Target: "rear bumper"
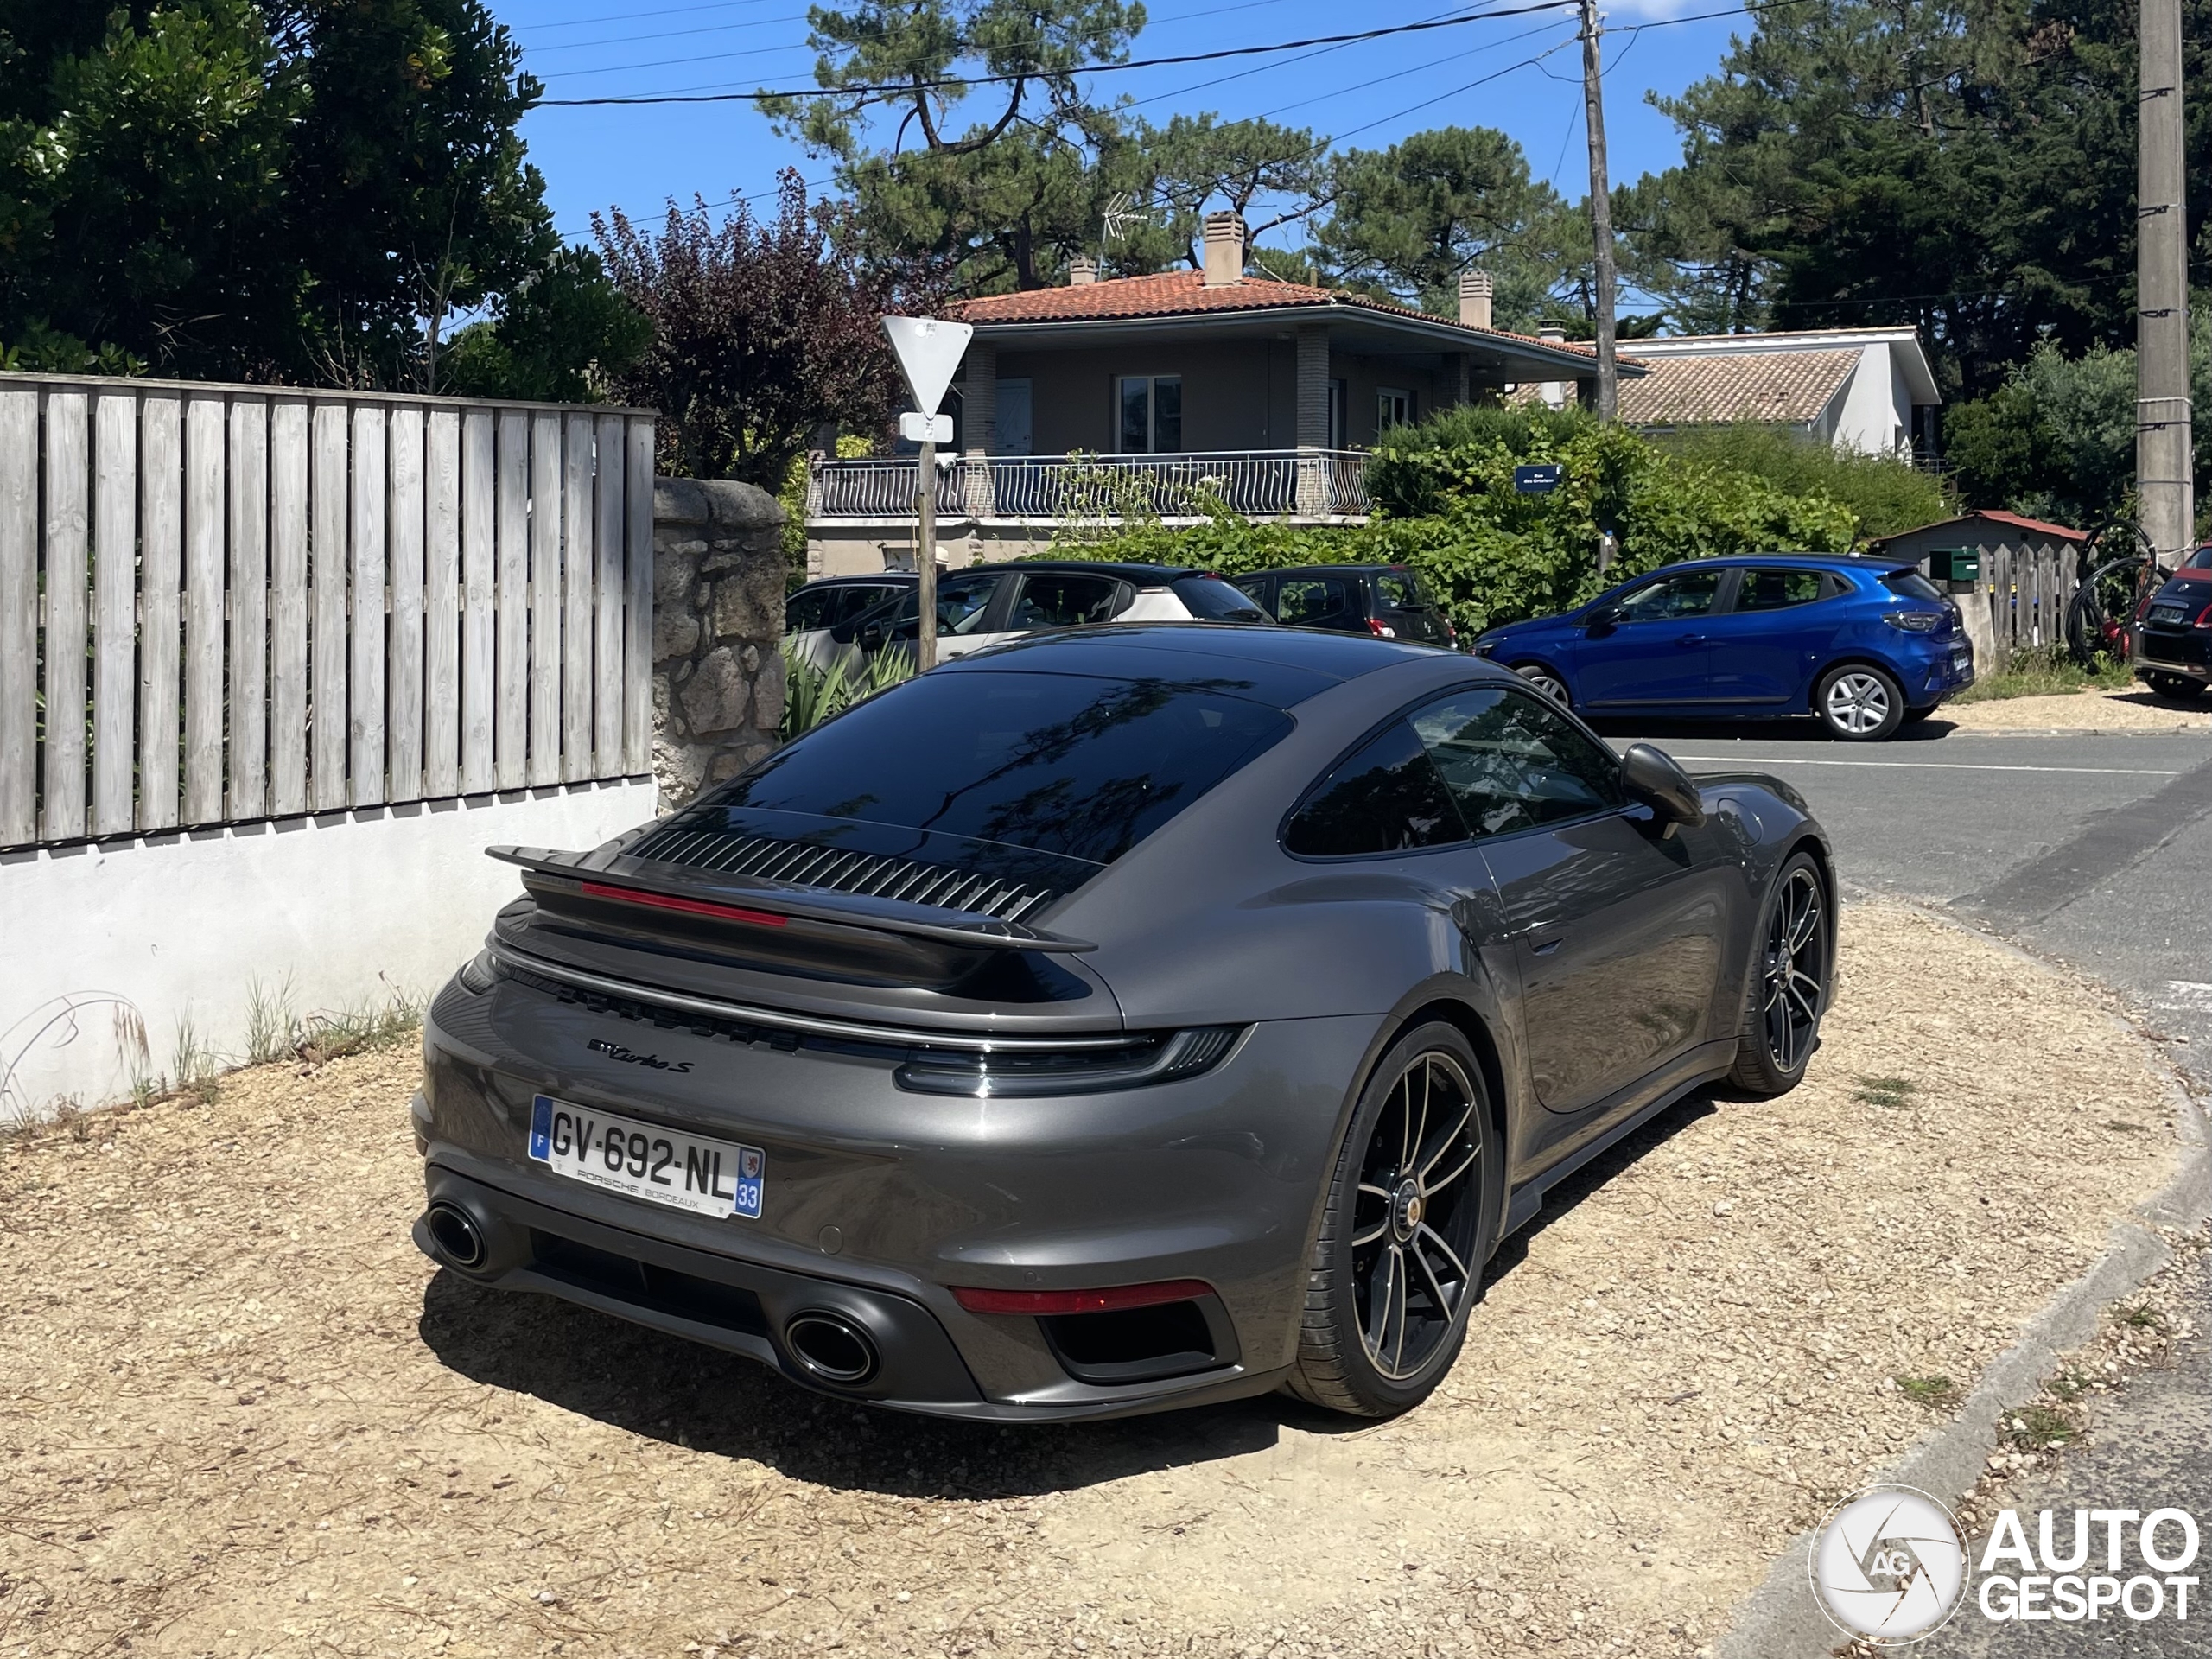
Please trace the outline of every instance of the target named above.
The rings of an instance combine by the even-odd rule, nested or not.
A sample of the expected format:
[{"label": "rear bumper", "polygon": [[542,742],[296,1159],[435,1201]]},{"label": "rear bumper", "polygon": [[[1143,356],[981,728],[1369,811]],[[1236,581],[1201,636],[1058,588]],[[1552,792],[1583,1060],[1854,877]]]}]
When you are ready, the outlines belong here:
[{"label": "rear bumper", "polygon": [[[1293,1361],[1310,1241],[1342,1114],[1379,1019],[1355,1017],[1261,1023],[1211,1072],[1176,1082],[1092,1096],[978,1100],[908,1093],[895,1085],[893,1065],[861,1055],[626,1024],[510,980],[480,995],[449,986],[425,1020],[425,1084],[414,1128],[427,1160],[429,1196],[467,1205],[498,1247],[472,1270],[420,1226],[416,1239],[435,1261],[481,1283],[550,1294],[760,1361],[806,1388],[937,1414],[1022,1421],[1120,1415],[1267,1391]],[[766,1192],[759,1220],[699,1216],[559,1177],[527,1156],[531,1104],[537,1094],[765,1148]],[[1211,1339],[1173,1375],[1135,1375],[1106,1360],[1071,1361],[1057,1320],[968,1313],[950,1289],[1068,1290],[1188,1279],[1212,1287],[1195,1306]],[[793,1352],[786,1326],[808,1307],[830,1309],[864,1326],[881,1352],[880,1373],[864,1387],[826,1386]],[[597,1039],[652,1048],[656,1069],[610,1059]]]},{"label": "rear bumper", "polygon": [[[1144,1387],[1084,1389],[1084,1397],[1010,1402],[987,1398],[939,1319],[916,1297],[876,1286],[787,1270],[684,1246],[546,1205],[433,1162],[425,1173],[428,1201],[464,1209],[482,1230],[489,1254],[474,1272],[456,1268],[429,1229],[427,1213],[412,1226],[413,1242],[434,1262],[489,1287],[547,1294],[625,1320],[747,1357],[817,1393],[931,1415],[1001,1422],[1096,1420],[1179,1408],[1266,1392],[1281,1382],[1281,1370],[1262,1374],[1235,1364]],[[866,1378],[849,1384],[823,1380],[802,1360],[786,1336],[795,1320],[827,1313],[866,1332],[876,1360]]]},{"label": "rear bumper", "polygon": [[2139,678],[2155,673],[2212,683],[2212,632],[2202,632],[2190,628],[2164,630],[2138,625],[2133,631],[2132,667]]}]

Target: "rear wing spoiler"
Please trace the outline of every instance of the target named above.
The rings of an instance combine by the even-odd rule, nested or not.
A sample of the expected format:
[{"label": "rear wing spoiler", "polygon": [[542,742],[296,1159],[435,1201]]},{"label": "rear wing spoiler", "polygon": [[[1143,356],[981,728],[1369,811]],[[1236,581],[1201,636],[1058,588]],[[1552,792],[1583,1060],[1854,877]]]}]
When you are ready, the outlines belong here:
[{"label": "rear wing spoiler", "polygon": [[616,900],[707,918],[777,928],[798,921],[805,931],[851,929],[898,936],[929,944],[969,950],[1085,952],[1097,948],[1090,942],[1046,933],[980,913],[861,895],[798,888],[764,879],[696,874],[686,868],[629,857],[617,848],[579,853],[538,848],[498,846],[486,849],[487,857],[523,868],[527,888],[529,874],[549,880],[563,893]]}]

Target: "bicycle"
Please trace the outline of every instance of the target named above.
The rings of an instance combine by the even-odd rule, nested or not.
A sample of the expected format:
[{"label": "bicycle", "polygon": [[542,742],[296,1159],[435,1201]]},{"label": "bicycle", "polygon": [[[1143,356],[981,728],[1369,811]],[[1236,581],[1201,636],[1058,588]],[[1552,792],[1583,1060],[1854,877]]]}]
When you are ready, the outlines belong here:
[{"label": "bicycle", "polygon": [[[2152,541],[2137,521],[2117,518],[2097,529],[2079,556],[2084,574],[2064,613],[2065,639],[2069,654],[2084,669],[2095,669],[2100,657],[2124,664],[2131,659],[2131,626],[2144,602],[2164,578]],[[2104,556],[2112,541],[2124,537],[2127,550],[2114,556]]]}]

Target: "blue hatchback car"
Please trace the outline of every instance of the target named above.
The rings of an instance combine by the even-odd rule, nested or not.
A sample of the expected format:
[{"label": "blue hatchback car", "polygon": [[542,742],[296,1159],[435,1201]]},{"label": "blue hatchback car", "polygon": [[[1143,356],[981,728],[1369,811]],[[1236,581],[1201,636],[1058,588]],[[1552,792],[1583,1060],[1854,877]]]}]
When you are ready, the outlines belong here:
[{"label": "blue hatchback car", "polygon": [[1475,651],[1515,670],[1554,697],[1583,713],[1701,718],[1764,717],[1812,714],[1838,739],[1877,741],[1934,711],[1946,696],[1974,681],[1972,650],[1955,606],[1913,566],[1842,556],[1765,555],[1710,559],[1664,567],[1614,588],[1571,613],[1492,629],[1476,642]]}]

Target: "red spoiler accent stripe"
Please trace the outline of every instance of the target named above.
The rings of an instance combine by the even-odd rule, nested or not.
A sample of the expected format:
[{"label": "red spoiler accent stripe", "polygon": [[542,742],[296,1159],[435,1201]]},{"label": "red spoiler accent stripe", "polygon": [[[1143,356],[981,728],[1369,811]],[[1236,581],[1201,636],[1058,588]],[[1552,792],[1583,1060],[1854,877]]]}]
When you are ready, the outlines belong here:
[{"label": "red spoiler accent stripe", "polygon": [[765,926],[781,927],[788,923],[785,916],[628,887],[585,881],[580,885],[586,896]]}]

